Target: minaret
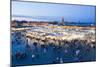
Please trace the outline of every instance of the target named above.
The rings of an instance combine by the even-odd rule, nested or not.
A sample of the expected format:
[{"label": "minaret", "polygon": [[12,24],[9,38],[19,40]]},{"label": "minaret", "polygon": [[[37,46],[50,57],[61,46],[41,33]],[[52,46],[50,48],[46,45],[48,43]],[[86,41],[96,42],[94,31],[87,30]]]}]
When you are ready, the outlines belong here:
[{"label": "minaret", "polygon": [[61,20],[61,25],[64,25],[64,17],[62,17]]}]

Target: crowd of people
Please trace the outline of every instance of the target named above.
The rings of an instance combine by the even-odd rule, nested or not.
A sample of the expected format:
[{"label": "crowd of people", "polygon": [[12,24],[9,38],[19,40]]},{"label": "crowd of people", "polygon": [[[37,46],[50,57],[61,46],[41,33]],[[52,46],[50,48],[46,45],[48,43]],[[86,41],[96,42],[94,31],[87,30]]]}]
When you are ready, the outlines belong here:
[{"label": "crowd of people", "polygon": [[64,43],[63,44],[59,43],[59,45],[55,45],[54,43],[47,43],[41,44],[37,42],[32,42],[30,46],[29,42],[27,40],[26,36],[22,33],[26,33],[24,32],[16,32],[12,33],[12,54],[11,52],[12,60],[12,65],[20,65],[35,64],[33,65],[42,64],[52,64],[61,63],[78,62],[91,61],[95,61],[96,59],[96,43],[94,42],[89,42],[86,40],[82,40],[76,39],[69,41],[59,41]]}]

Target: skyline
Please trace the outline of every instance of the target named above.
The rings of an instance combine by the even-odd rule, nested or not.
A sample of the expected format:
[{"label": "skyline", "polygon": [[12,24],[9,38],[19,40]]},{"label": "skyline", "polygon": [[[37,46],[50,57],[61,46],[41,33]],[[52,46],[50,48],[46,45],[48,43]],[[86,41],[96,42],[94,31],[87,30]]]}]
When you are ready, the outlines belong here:
[{"label": "skyline", "polygon": [[[60,19],[58,18],[64,17],[65,21],[78,22],[94,23],[95,23],[95,17],[96,19],[95,14],[95,10],[96,12],[95,8],[96,10],[95,6],[88,6],[84,5],[86,6],[81,5],[77,5],[65,4],[67,5],[63,4],[58,4],[44,3],[30,2],[24,2],[16,1],[12,1],[12,17],[17,15],[18,16],[34,17],[36,17],[34,18],[39,17],[40,17],[40,19],[47,19],[56,21],[60,21]],[[44,18],[41,18],[42,16]]]}]

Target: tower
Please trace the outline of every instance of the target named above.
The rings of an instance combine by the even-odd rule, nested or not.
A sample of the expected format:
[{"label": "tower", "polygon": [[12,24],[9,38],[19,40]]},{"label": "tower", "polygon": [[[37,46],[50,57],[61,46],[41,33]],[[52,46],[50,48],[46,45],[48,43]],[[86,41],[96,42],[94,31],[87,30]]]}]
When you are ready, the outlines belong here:
[{"label": "tower", "polygon": [[64,17],[62,17],[61,20],[61,25],[64,25]]}]

